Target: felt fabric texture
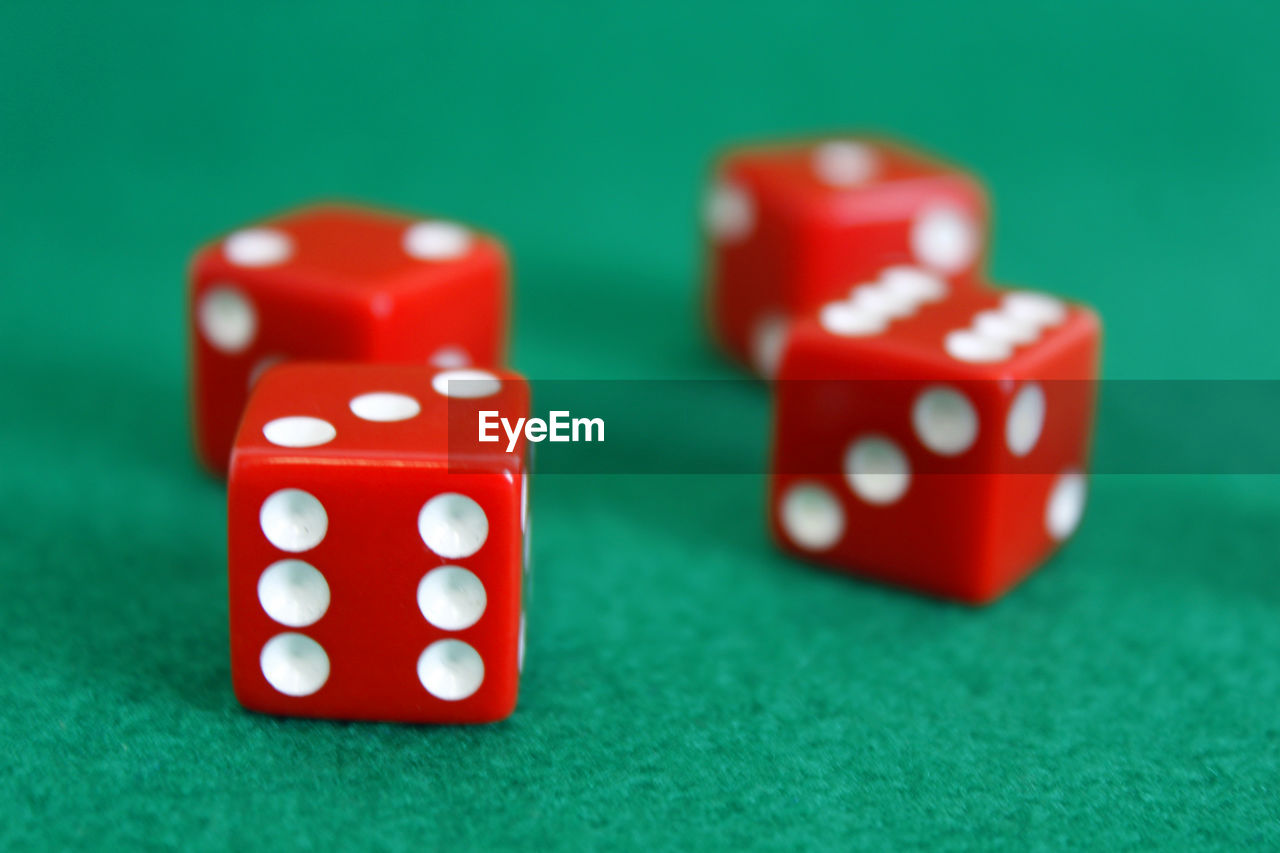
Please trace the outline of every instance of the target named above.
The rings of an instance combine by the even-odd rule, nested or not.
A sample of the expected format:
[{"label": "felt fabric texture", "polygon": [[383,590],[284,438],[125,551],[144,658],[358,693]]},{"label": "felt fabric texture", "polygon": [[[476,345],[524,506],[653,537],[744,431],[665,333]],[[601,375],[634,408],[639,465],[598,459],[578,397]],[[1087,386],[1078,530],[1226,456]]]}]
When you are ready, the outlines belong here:
[{"label": "felt fabric texture", "polygon": [[[1004,600],[982,610],[953,606],[826,572],[781,557],[765,538],[762,476],[540,476],[533,491],[536,579],[520,708],[501,725],[445,728],[280,719],[244,713],[231,694],[227,657],[224,486],[197,470],[187,444],[183,269],[195,244],[250,219],[317,197],[341,197],[472,220],[509,239],[518,277],[513,364],[535,379],[735,378],[707,343],[698,315],[697,209],[710,152],[730,140],[846,127],[888,130],[977,169],[995,197],[994,277],[1091,301],[1105,318],[1107,376],[1131,379],[1275,377],[1275,199],[1280,196],[1277,9],[1229,1],[1207,7],[1094,0],[1040,10],[1021,4],[488,4],[348,3],[94,4],[20,1],[1,5],[0,212],[0,848],[264,849],[897,848],[1182,848],[1280,844],[1280,598],[1277,479],[1270,476],[1106,476],[1095,478],[1083,527],[1067,549]],[[746,385],[723,420],[742,427],[726,440],[765,452],[768,392]]]}]

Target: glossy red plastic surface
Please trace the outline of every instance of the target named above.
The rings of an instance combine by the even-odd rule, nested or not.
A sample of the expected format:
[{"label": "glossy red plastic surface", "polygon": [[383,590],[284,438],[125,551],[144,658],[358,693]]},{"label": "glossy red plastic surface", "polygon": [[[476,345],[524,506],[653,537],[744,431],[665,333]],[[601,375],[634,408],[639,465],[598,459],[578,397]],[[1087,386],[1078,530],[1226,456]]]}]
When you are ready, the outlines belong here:
[{"label": "glossy red plastic surface", "polygon": [[[526,381],[510,371],[491,371],[500,388],[482,397],[445,397],[433,383],[442,372],[422,366],[298,363],[271,368],[256,386],[237,437],[229,478],[229,585],[232,676],[236,695],[248,709],[277,714],[337,718],[443,723],[487,722],[507,717],[515,706],[523,646],[523,597],[527,516],[526,446],[523,440],[508,454],[506,441],[487,445],[476,442],[477,411],[494,410],[511,419],[528,416],[529,399]],[[323,575],[329,590],[329,605],[319,620],[301,626],[276,622],[259,596],[259,582],[268,567],[287,558],[304,561]],[[429,571],[444,565],[464,567],[482,582],[486,601],[477,622],[458,630],[445,630],[428,621],[418,603],[418,585]],[[441,494],[460,494],[478,503],[487,522],[487,534],[476,552],[451,558],[432,551],[419,529],[418,516],[427,502]],[[298,633],[320,644],[330,667],[323,684],[305,695],[286,695],[267,678],[262,655],[267,642],[283,633]],[[318,544],[298,551],[283,550],[268,539],[262,514],[268,498],[288,488],[307,492],[322,505],[328,524]],[[473,648],[483,663],[483,678],[475,692],[461,699],[443,699],[425,689],[415,666],[426,648],[439,640],[458,640]],[[334,436],[313,447],[286,447],[272,442],[270,424],[298,416],[327,423]],[[370,421],[355,414],[351,401],[370,393],[402,395],[420,404],[420,411],[399,421]]]},{"label": "glossy red plastic surface", "polygon": [[[504,360],[508,307],[508,273],[505,252],[496,238],[450,223],[351,206],[325,205],[300,209],[244,229],[199,250],[191,266],[189,298],[192,421],[196,451],[203,464],[215,472],[225,472],[233,438],[252,383],[268,365],[295,359],[332,359],[394,363],[497,366]],[[253,328],[246,341],[236,340],[232,347],[212,341],[200,318],[205,299],[214,288],[233,290],[252,316]],[[437,258],[410,255],[408,231],[422,222],[444,224],[451,231],[435,246]],[[253,238],[269,241],[265,251],[254,252]],[[237,239],[246,240],[250,251],[235,251]],[[466,246],[449,245],[450,235]]]},{"label": "glossy red plastic surface", "polygon": [[[1061,317],[1041,327],[1033,340],[1008,348],[1007,357],[975,362],[960,359],[948,352],[947,335],[970,327],[981,312],[997,312],[1010,296],[1001,290],[954,288],[944,300],[919,306],[911,316],[894,319],[876,334],[833,335],[820,314],[794,324],[775,385],[775,421],[769,511],[773,535],[784,549],[849,572],[941,596],[980,604],[998,597],[1036,567],[1074,530],[1073,511],[1083,508],[1083,473],[1087,469],[1099,359],[1100,326],[1090,309],[1059,302]],[[856,441],[869,436],[891,441],[906,461],[909,474],[902,494],[879,503],[861,497],[851,483],[850,453]],[[973,437],[943,454],[927,445],[914,411],[925,392],[940,389],[963,395],[976,418]],[[806,544],[785,521],[782,503],[796,486],[816,487],[825,522]],[[1020,454],[1013,452],[1011,410],[1024,393],[1029,397],[1043,393],[1043,417],[1031,447]],[[942,426],[956,427],[955,411]],[[838,534],[833,517],[843,520]]]},{"label": "glossy red plastic surface", "polygon": [[987,200],[977,179],[917,152],[881,140],[828,139],[738,148],[725,153],[715,165],[707,214],[708,248],[708,310],[712,332],[729,354],[767,377],[776,370],[777,343],[783,324],[805,315],[886,267],[902,264],[924,265],[955,281],[969,281],[982,267],[986,250]]}]

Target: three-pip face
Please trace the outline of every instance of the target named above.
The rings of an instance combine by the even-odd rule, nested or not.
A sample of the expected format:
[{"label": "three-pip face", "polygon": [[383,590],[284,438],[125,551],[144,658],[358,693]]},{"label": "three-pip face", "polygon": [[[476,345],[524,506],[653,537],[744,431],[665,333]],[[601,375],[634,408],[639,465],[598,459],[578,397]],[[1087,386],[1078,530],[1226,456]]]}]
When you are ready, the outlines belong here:
[{"label": "three-pip face", "polygon": [[249,709],[290,715],[437,723],[485,722],[504,718],[514,709],[523,654],[527,518],[527,459],[523,440],[509,453],[503,444],[479,444],[474,427],[479,409],[495,410],[512,419],[528,415],[529,397],[525,381],[512,372],[383,365],[296,363],[269,369],[255,390],[238,435],[229,474],[229,578],[232,675],[237,698]]}]

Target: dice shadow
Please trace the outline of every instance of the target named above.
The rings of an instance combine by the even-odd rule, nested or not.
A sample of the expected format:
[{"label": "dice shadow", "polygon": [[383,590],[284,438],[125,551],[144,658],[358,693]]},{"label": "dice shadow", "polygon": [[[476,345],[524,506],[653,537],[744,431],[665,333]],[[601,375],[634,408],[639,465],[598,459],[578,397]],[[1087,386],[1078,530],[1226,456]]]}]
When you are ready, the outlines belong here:
[{"label": "dice shadow", "polygon": [[[187,513],[191,525],[160,532],[129,505],[115,505],[84,535],[54,538],[48,528],[30,530],[12,519],[4,533],[21,550],[43,555],[43,580],[29,576],[34,607],[52,607],[51,619],[32,620],[8,653],[19,668],[54,667],[63,683],[84,684],[108,700],[137,704],[165,694],[203,713],[225,713],[239,709],[229,686],[224,555],[196,525],[217,523],[208,513]],[[134,375],[109,358],[85,364],[36,363],[19,356],[7,360],[6,395],[28,435],[38,435],[41,448],[64,445],[86,476],[151,476],[170,481],[209,506],[222,502],[218,482],[200,473],[189,450],[182,368]],[[616,477],[631,481],[601,490],[598,477],[550,474],[557,484],[546,491],[577,509],[594,508],[596,523],[625,527],[640,541],[647,535],[754,571],[831,574],[830,570],[779,554],[767,537],[763,475],[733,478],[689,477],[690,488],[645,487],[642,453]],[[594,357],[603,346],[615,355],[600,366],[644,362],[649,375],[737,379],[743,375],[715,355],[692,316],[689,301],[635,273],[626,273],[620,291],[603,301],[597,293],[601,270],[567,267],[539,272],[549,282],[524,301],[552,294],[557,301],[580,299],[589,307],[607,303],[628,319],[583,332],[584,319],[539,306],[523,310],[521,323],[546,323],[537,332],[557,340],[553,365]],[[1280,591],[1262,555],[1279,553],[1272,509],[1260,503],[1226,502],[1193,494],[1180,502],[1169,499],[1183,525],[1206,533],[1182,547],[1172,541],[1158,543],[1168,562],[1144,564],[1142,580],[1153,585],[1191,584],[1202,596],[1228,606],[1280,603]],[[1143,500],[1122,500],[1150,492],[1119,489],[1091,507],[1080,537],[1003,602],[1013,604],[1020,595],[1053,596],[1060,590],[1091,593],[1090,573],[1104,573],[1113,586],[1137,581],[1113,570],[1129,550],[1149,546],[1142,533],[1133,533],[1118,547],[1106,541],[1105,528],[1116,523],[1144,530]],[[565,518],[550,543],[539,541],[537,515],[560,512],[535,506],[535,554],[561,565],[544,573],[564,584],[578,582]],[[637,616],[622,594],[633,561],[595,579],[588,593],[622,619]],[[822,588],[851,602],[868,594],[881,606],[920,598],[834,574]],[[521,705],[535,714],[553,704],[556,676],[534,669]],[[569,622],[546,638],[531,637],[531,662],[554,667],[558,650],[545,647],[550,642],[573,644]],[[33,517],[56,518],[67,513],[67,505],[41,494],[30,496],[24,511]],[[674,431],[670,439],[694,452],[709,439],[697,428]],[[621,334],[628,323],[671,323],[674,312],[680,325],[632,336]],[[758,399],[739,402],[768,410],[768,389],[757,383]],[[716,594],[704,583],[692,582],[682,591],[692,595]],[[591,656],[596,645],[576,644],[573,653]],[[110,583],[88,576],[90,570],[115,574]],[[617,650],[602,649],[596,670]]]}]

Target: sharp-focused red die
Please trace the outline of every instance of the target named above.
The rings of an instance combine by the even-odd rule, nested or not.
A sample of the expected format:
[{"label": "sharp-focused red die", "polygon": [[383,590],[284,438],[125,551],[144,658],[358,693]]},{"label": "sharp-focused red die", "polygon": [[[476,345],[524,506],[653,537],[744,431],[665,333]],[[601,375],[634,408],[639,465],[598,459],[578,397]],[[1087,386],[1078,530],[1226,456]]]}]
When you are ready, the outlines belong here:
[{"label": "sharp-focused red die", "polygon": [[785,549],[848,571],[942,596],[977,603],[992,600],[1018,582],[1074,531],[1083,513],[1100,341],[1099,321],[1091,311],[1039,293],[950,287],[939,276],[901,266],[887,270],[792,327],[777,379],[770,515],[775,536]]},{"label": "sharp-focused red die", "polygon": [[966,281],[982,266],[987,222],[985,191],[973,177],[920,154],[882,141],[832,139],[744,148],[729,151],[717,163],[704,217],[709,245],[709,308],[712,331],[730,355],[751,365],[761,376],[773,376],[789,320],[808,314],[889,265],[908,264],[924,267],[953,280]]},{"label": "sharp-focused red die", "polygon": [[232,456],[229,480],[229,579],[232,676],[236,695],[246,708],[275,714],[413,722],[472,723],[504,719],[515,707],[524,643],[523,596],[527,518],[526,446],[523,439],[508,453],[506,441],[480,444],[477,423],[483,409],[515,422],[529,414],[527,383],[511,372],[412,366],[298,362],[273,368],[260,379],[246,410]]},{"label": "sharp-focused red die", "polygon": [[198,455],[209,469],[225,472],[232,442],[250,387],[266,367],[281,361],[306,358],[427,364],[445,367],[500,365],[504,356],[508,302],[507,263],[502,246],[493,238],[456,223],[331,204],[303,209],[234,233],[198,252],[192,266],[190,292],[193,424]]}]

